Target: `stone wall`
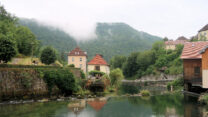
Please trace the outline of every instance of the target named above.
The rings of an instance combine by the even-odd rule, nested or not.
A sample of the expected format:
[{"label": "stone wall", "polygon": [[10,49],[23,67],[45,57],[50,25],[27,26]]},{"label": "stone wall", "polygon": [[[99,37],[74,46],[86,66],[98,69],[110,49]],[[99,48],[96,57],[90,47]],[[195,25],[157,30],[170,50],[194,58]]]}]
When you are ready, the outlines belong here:
[{"label": "stone wall", "polygon": [[1,100],[19,99],[24,98],[28,98],[42,96],[46,96],[48,93],[47,87],[42,77],[41,79],[38,72],[37,74],[37,71],[33,69],[27,69],[29,68],[24,69],[10,68],[0,68],[0,96]]},{"label": "stone wall", "polygon": [[[39,72],[37,69],[29,68],[0,68],[0,101],[3,101],[17,99],[26,99],[35,98],[48,97],[48,91],[46,83],[44,81],[43,77],[43,73]],[[70,70],[74,75],[77,78],[81,77],[80,76],[80,70],[78,69],[70,69]],[[52,95],[57,95],[59,92],[58,88],[54,88],[52,92]]]}]

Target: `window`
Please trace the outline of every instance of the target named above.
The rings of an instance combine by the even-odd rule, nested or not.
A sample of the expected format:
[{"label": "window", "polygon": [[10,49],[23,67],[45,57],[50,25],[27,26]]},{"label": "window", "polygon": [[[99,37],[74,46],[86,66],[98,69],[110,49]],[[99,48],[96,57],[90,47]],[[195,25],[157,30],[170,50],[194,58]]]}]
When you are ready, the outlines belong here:
[{"label": "window", "polygon": [[82,58],[80,58],[80,61],[82,61]]},{"label": "window", "polygon": [[100,71],[100,66],[95,66],[95,70]]},{"label": "window", "polygon": [[82,68],[82,64],[80,64],[80,68]]},{"label": "window", "polygon": [[74,57],[72,57],[72,62],[74,62]]},{"label": "window", "polygon": [[194,73],[196,76],[200,75],[200,67],[194,67]]}]

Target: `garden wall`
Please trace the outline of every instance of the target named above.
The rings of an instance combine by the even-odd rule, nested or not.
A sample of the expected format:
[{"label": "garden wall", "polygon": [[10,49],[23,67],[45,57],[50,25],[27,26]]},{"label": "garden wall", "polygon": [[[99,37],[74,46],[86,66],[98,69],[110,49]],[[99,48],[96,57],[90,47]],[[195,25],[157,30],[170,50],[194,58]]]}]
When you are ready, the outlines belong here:
[{"label": "garden wall", "polygon": [[[43,75],[44,75],[42,71],[40,70],[51,69],[49,68],[43,68],[39,69],[35,68],[21,68],[1,67],[0,65],[0,101],[3,101],[17,99],[25,99],[36,98],[47,97],[49,93],[48,94],[48,89],[46,83],[44,82]],[[80,76],[80,70],[78,69],[70,69],[70,70],[74,75],[77,78],[81,77]],[[53,88],[52,96],[53,95],[57,95],[59,92],[58,88]]]}]

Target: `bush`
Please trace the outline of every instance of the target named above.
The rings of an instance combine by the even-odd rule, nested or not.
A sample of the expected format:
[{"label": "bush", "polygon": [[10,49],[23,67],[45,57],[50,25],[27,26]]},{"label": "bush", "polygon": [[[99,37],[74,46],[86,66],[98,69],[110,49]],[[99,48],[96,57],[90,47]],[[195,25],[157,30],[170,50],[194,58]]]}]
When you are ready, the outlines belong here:
[{"label": "bush", "polygon": [[117,68],[118,69],[115,69],[110,72],[111,86],[115,86],[117,88],[120,86],[121,82],[124,78],[123,73],[121,69]]},{"label": "bush", "polygon": [[70,65],[67,66],[69,67],[75,67],[75,65],[74,64],[70,64]]},{"label": "bush", "polygon": [[173,89],[176,90],[181,88],[182,86],[183,88],[184,82],[183,78],[178,78],[174,80],[173,81],[168,83],[167,88],[169,91],[171,88],[172,85],[173,87]]},{"label": "bush", "polygon": [[88,73],[93,76],[100,75],[98,76],[102,76],[106,73],[100,71],[94,70],[93,70]]},{"label": "bush", "polygon": [[47,46],[49,47],[46,47],[42,50],[40,60],[41,58],[41,62],[48,65],[54,63],[57,59],[56,54],[56,50],[54,48]]},{"label": "bush", "polygon": [[82,70],[80,72],[82,80],[83,79],[87,78],[86,77],[85,74]]},{"label": "bush", "polygon": [[150,92],[147,90],[141,90],[141,92],[140,92],[142,96],[150,96]]},{"label": "bush", "polygon": [[208,104],[208,94],[206,93],[207,94],[200,95],[199,99],[198,99],[201,104]]},{"label": "bush", "polygon": [[54,70],[49,70],[45,71],[44,75],[44,79],[47,84],[49,91],[50,94],[52,92],[52,88],[56,85],[61,91],[64,94],[68,95],[73,93],[74,92],[78,91],[78,86],[72,73],[67,69],[58,69]]}]

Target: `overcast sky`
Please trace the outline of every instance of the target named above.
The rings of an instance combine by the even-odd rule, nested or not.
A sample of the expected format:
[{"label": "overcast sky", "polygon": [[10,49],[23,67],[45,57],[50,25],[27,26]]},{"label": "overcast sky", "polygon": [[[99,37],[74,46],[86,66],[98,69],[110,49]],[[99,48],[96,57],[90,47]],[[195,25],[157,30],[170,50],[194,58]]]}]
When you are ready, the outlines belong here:
[{"label": "overcast sky", "polygon": [[85,39],[94,36],[94,32],[96,24],[96,22],[123,22],[128,24],[137,30],[147,32],[151,34],[163,37],[167,36],[168,38],[175,39],[180,36],[183,35],[188,38],[191,36],[196,35],[198,30],[208,23],[208,0],[2,0],[1,4],[11,13],[19,17],[30,18],[36,19],[47,24],[51,24],[61,28],[73,36],[78,39]]}]

